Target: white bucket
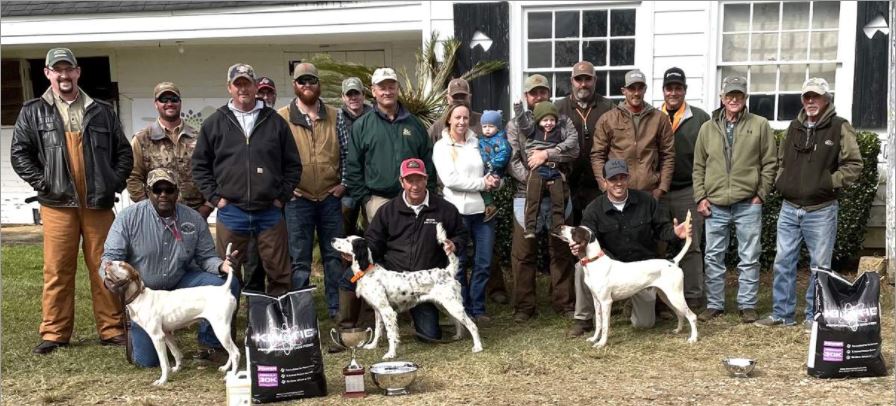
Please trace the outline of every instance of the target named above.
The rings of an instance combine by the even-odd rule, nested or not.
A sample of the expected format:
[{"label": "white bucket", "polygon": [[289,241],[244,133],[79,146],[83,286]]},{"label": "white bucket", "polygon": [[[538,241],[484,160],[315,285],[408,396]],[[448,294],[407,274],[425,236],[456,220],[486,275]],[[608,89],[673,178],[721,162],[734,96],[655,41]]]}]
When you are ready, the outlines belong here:
[{"label": "white bucket", "polygon": [[251,381],[249,377],[248,371],[238,371],[236,374],[228,373],[226,379],[226,384],[227,406],[238,406],[251,405]]}]

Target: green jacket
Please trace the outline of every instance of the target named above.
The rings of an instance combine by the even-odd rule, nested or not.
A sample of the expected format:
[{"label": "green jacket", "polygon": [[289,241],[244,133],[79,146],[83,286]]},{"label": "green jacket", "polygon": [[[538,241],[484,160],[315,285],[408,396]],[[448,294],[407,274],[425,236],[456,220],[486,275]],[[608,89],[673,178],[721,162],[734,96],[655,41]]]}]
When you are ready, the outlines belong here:
[{"label": "green jacket", "polygon": [[760,116],[750,113],[745,110],[740,113],[735,129],[733,150],[728,144],[725,129],[724,108],[713,111],[711,119],[701,126],[695,146],[694,153],[693,185],[695,202],[699,202],[705,198],[715,205],[726,206],[757,196],[764,201],[773,186],[776,174],[777,147],[773,132],[767,120]]},{"label": "green jacket", "polygon": [[424,162],[428,176],[429,190],[434,190],[436,174],[431,158],[433,145],[423,124],[403,107],[399,105],[398,113],[393,121],[389,121],[384,114],[375,107],[371,112],[360,117],[353,125],[345,166],[345,182],[352,198],[363,205],[373,195],[391,198],[399,195],[402,189],[399,180],[399,166],[402,161],[409,158],[419,158]]}]

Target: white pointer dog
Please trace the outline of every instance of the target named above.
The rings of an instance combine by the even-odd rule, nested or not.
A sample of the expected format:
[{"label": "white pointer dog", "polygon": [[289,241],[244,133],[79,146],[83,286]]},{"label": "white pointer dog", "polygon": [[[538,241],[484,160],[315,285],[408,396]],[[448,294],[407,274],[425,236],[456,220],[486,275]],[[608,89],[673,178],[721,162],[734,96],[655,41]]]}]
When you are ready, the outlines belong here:
[{"label": "white pointer dog", "polygon": [[[138,272],[128,263],[121,261],[113,261],[105,268],[105,277],[116,293],[124,291],[125,304],[130,318],[144,329],[154,344],[161,367],[161,377],[152,385],[163,385],[168,381],[169,366],[166,345],[174,357],[176,363],[170,372],[177,372],[180,368],[183,354],[176,345],[173,334],[175,330],[188,326],[201,319],[208,320],[216,336],[227,351],[229,356],[227,363],[218,369],[223,372],[232,369],[231,373],[235,373],[239,365],[240,351],[231,338],[231,321],[237,303],[230,290],[230,286],[233,276],[233,271],[228,273],[225,283],[221,286],[205,286],[180,289],[171,291],[155,290],[145,287]],[[227,253],[229,258],[231,245],[228,244]]]},{"label": "white pointer dog", "polygon": [[[396,309],[400,312],[405,311],[423,302],[431,302],[437,304],[455,319],[456,331],[455,340],[462,337],[462,324],[470,333],[474,343],[472,352],[479,352],[483,350],[477,327],[464,311],[460,284],[455,278],[459,264],[456,255],[452,253],[448,255],[448,267],[410,272],[394,272],[373,263],[367,242],[363,237],[351,236],[345,238],[333,238],[330,244],[337,250],[352,257],[353,281],[357,281],[356,294],[365,299],[375,312],[376,325],[373,341],[364,349],[375,349],[382,334],[384,324],[390,348],[382,359],[394,359],[399,341]],[[441,245],[447,240],[446,232],[440,222],[436,225],[437,239]]]},{"label": "white pointer dog", "polygon": [[[626,299],[644,289],[653,287],[657,289],[657,295],[677,314],[678,324],[673,333],[680,333],[685,317],[690,324],[690,335],[687,341],[692,344],[697,341],[696,317],[686,304],[683,292],[683,272],[678,265],[692,242],[689,234],[681,251],[672,261],[661,259],[649,260],[627,263],[614,260],[605,255],[596,238],[592,241],[592,232],[588,228],[563,226],[560,233],[557,237],[567,242],[575,242],[579,244],[587,244],[584,257],[580,260],[584,274],[584,280],[590,291],[594,301],[595,317],[595,334],[587,339],[595,347],[602,347],[607,343],[611,306],[614,300]],[[689,210],[685,222],[690,224],[691,214]]]}]

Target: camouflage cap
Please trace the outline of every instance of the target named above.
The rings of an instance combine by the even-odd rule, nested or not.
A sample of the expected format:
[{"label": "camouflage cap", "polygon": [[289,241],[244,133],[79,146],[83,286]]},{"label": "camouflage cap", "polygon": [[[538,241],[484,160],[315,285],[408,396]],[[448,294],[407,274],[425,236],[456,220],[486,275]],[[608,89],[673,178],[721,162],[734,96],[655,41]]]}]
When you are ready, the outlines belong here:
[{"label": "camouflage cap", "polygon": [[342,83],[342,95],[346,95],[350,91],[354,90],[359,92],[363,94],[364,92],[364,87],[360,79],[356,77],[350,77],[345,79]]},{"label": "camouflage cap", "polygon": [[825,95],[830,92],[830,88],[826,80],[822,78],[814,77],[807,79],[803,85],[801,94],[804,95],[811,92],[820,95]]},{"label": "camouflage cap", "polygon": [[167,92],[172,93],[180,97],[181,95],[179,90],[174,83],[170,82],[161,82],[155,86],[153,93],[155,99],[158,99],[158,97]]},{"label": "camouflage cap", "polygon": [[550,84],[546,77],[540,74],[533,74],[526,78],[524,85],[524,91],[527,93],[539,87],[543,87],[550,90]]},{"label": "camouflage cap", "polygon": [[150,171],[147,175],[147,186],[152,187],[156,183],[160,181],[166,181],[172,184],[177,188],[177,176],[171,170],[164,168],[158,168]]},{"label": "camouflage cap", "polygon": [[256,78],[254,69],[249,64],[238,63],[231,66],[228,70],[227,79],[229,84],[231,84],[237,79],[242,77],[250,80],[253,84],[256,83]]}]

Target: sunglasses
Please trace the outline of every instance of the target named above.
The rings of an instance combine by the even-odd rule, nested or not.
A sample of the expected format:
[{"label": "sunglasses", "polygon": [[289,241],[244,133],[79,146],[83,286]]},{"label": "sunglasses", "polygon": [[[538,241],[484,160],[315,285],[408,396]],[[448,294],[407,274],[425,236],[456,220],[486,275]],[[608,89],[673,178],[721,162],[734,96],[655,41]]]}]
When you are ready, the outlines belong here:
[{"label": "sunglasses", "polygon": [[152,193],[158,196],[164,193],[168,195],[172,195],[176,193],[177,193],[177,188],[172,186],[163,186],[157,185],[152,187]]},{"label": "sunglasses", "polygon": [[181,98],[177,96],[173,95],[163,95],[158,98],[157,101],[161,103],[179,103],[181,100]]},{"label": "sunglasses", "polygon": [[298,78],[294,81],[300,85],[311,85],[311,86],[319,84],[319,79],[314,77],[308,76],[305,76]]}]

